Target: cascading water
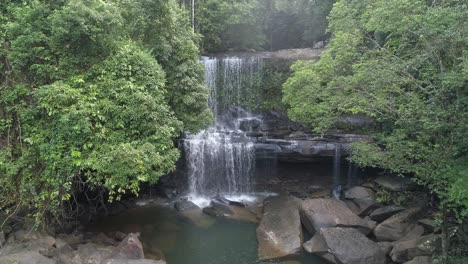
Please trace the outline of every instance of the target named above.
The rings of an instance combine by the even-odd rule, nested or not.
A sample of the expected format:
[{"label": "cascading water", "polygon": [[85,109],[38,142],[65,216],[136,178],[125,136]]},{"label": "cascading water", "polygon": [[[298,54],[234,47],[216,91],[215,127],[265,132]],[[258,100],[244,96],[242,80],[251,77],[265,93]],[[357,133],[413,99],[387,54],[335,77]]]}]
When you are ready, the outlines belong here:
[{"label": "cascading water", "polygon": [[257,75],[262,67],[262,60],[255,58],[224,58],[220,59],[203,57],[200,62],[205,66],[205,76],[206,84],[210,90],[210,106],[215,118],[214,124],[208,129],[194,135],[188,135],[183,142],[186,155],[186,162],[188,167],[189,189],[190,195],[194,200],[198,197],[209,197],[219,194],[236,194],[247,193],[251,191],[253,173],[255,166],[255,152],[253,143],[246,133],[252,123],[258,123],[262,121],[240,107],[245,100],[254,98],[249,93]]}]

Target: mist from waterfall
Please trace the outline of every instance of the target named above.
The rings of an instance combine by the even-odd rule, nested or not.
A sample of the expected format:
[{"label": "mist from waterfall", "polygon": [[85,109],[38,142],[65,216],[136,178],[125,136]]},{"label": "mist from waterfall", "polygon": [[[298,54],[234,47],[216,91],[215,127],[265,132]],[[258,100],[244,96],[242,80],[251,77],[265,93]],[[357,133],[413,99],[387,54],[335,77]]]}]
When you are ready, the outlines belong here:
[{"label": "mist from waterfall", "polygon": [[257,58],[239,58],[235,57],[221,58],[214,58],[202,57],[201,62],[205,68],[205,76],[206,84],[210,91],[209,103],[215,118],[213,125],[209,128],[197,134],[187,135],[184,141],[184,146],[188,175],[190,196],[193,198],[198,197],[211,197],[218,194],[238,194],[251,192],[252,178],[255,168],[255,151],[253,142],[246,134],[249,130],[248,124],[253,121],[262,122],[259,118],[240,107],[243,100],[252,99],[253,95],[249,94],[257,74],[262,70],[262,60]]}]

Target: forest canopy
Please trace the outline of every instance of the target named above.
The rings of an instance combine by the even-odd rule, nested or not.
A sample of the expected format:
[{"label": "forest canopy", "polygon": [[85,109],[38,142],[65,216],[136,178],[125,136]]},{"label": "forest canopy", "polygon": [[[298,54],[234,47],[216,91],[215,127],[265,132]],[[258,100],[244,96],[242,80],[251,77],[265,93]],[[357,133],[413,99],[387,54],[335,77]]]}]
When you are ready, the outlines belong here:
[{"label": "forest canopy", "polygon": [[127,192],[137,193],[142,182],[156,182],[160,176],[173,170],[180,154],[173,142],[183,130],[197,131],[211,123],[211,113],[208,107],[208,91],[203,82],[203,68],[199,63],[198,36],[192,32],[188,16],[175,0],[74,0],[70,1],[8,0],[0,5],[0,68],[0,179],[0,209],[8,213],[19,208],[32,210],[39,221],[46,216],[56,217],[63,212],[59,210],[84,183],[89,187],[107,190],[112,200]]},{"label": "forest canopy", "polygon": [[440,198],[442,209],[455,212],[461,220],[468,218],[468,168],[467,164],[468,140],[468,55],[467,51],[468,37],[468,6],[465,1],[385,0],[340,0],[334,6],[329,18],[329,32],[332,36],[330,44],[317,63],[296,63],[293,68],[294,74],[284,85],[284,102],[288,105],[290,117],[322,133],[337,126],[342,117],[359,116],[374,120],[374,129],[368,132],[373,138],[372,142],[355,144],[351,150],[351,160],[362,166],[383,168],[397,174],[415,176],[416,181],[425,186]]},{"label": "forest canopy", "polygon": [[[295,48],[310,47],[318,42],[326,40],[328,36],[325,31],[327,27],[327,17],[333,5],[333,0],[255,0],[196,0],[195,5],[195,30],[202,35],[201,47],[204,52],[211,52],[233,50],[276,50],[288,48]],[[190,7],[191,1],[179,0],[182,6]]]}]

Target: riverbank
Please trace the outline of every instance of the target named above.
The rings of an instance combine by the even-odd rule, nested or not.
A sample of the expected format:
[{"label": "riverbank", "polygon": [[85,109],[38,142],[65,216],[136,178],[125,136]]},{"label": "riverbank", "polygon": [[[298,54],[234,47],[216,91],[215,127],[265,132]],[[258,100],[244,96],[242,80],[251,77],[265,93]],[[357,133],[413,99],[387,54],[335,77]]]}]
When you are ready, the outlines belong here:
[{"label": "riverbank", "polygon": [[[440,250],[441,236],[440,231],[430,219],[431,215],[426,199],[411,181],[389,176],[382,176],[350,188],[330,190],[309,188],[307,193],[284,192],[254,200],[234,202],[222,197],[216,197],[202,207],[181,198],[143,198],[133,201],[134,206],[115,215],[78,228],[69,234],[52,234],[14,225],[5,233],[0,252],[0,263],[64,263],[161,263],[169,257],[175,263],[186,263],[187,259],[208,258],[218,260],[229,255],[223,255],[233,244],[249,253],[243,257],[246,263],[318,263],[420,263],[430,263],[431,256]],[[382,191],[413,197],[410,208],[382,203]],[[210,256],[202,250],[220,251]],[[203,252],[187,251],[189,247]],[[188,258],[180,258],[184,254],[189,254]],[[309,261],[302,258],[310,255]]]}]

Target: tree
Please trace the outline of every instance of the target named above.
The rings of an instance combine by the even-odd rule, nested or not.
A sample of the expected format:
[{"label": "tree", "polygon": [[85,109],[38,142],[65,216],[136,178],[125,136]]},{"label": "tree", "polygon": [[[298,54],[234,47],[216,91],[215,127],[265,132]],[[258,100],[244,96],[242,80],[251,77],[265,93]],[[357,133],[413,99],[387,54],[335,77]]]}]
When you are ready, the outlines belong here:
[{"label": "tree", "polygon": [[59,1],[17,0],[1,4],[0,42],[3,48],[0,52],[2,74],[0,78],[0,205],[0,213],[13,214],[20,209],[29,209],[38,221],[46,219],[60,219],[68,214],[63,208],[85,183],[88,188],[103,191],[110,200],[119,199],[124,192],[138,193],[141,182],[157,182],[159,177],[173,170],[180,153],[173,143],[183,129],[198,130],[210,122],[207,89],[202,85],[203,71],[198,62],[196,39],[184,14],[174,0],[150,1],[111,1],[93,0]]},{"label": "tree", "polygon": [[467,157],[468,143],[466,135],[468,118],[467,61],[467,24],[468,6],[462,1],[433,1],[381,0],[375,1],[341,0],[336,3],[329,17],[329,31],[332,35],[331,43],[316,64],[298,62],[293,68],[294,74],[284,86],[284,101],[289,107],[289,114],[292,119],[305,123],[321,133],[336,126],[342,116],[363,115],[373,119],[376,129],[367,132],[375,138],[373,142],[355,144],[351,150],[351,159],[360,165],[383,168],[399,174],[412,175],[417,182],[426,186],[441,199],[441,209],[454,211],[461,220],[468,216],[468,176]]}]

